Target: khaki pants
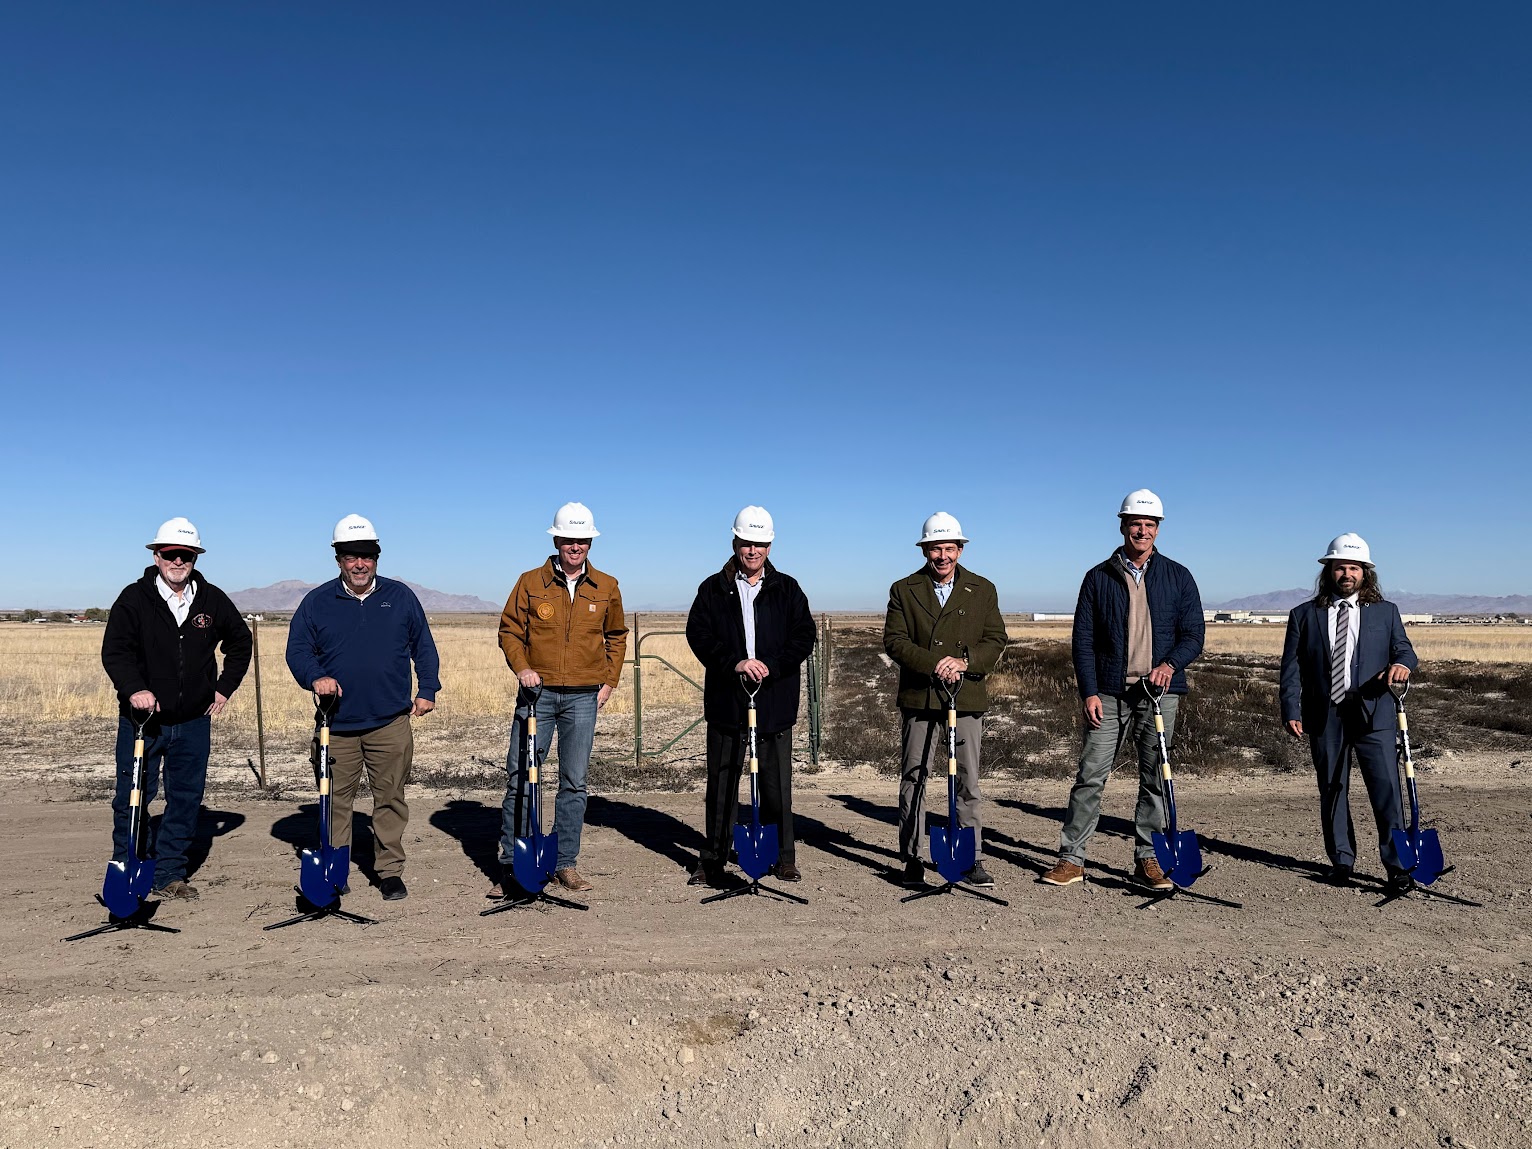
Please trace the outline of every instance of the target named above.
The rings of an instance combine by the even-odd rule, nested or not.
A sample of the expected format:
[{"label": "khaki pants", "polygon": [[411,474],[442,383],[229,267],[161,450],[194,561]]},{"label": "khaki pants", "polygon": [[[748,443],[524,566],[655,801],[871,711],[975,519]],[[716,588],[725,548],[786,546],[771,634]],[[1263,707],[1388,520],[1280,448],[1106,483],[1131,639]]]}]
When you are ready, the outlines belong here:
[{"label": "khaki pants", "polygon": [[[933,760],[939,763],[941,816],[945,818],[947,801],[946,778],[947,740],[946,711],[903,710],[902,715],[902,759],[901,763],[899,853],[902,863],[918,858],[924,823],[924,801],[928,776],[932,773]],[[980,808],[979,764],[982,735],[982,714],[959,713],[957,720],[957,810],[959,827],[974,827],[977,859],[982,857],[982,830]]]},{"label": "khaki pants", "polygon": [[[330,745],[332,776],[331,803],[331,841],[334,846],[351,846],[353,804],[364,770],[374,798],[372,825],[375,842],[375,868],[379,878],[402,876],[405,860],[402,838],[410,814],[403,794],[412,769],[413,741],[409,714],[403,714],[383,726],[366,731],[351,733],[331,732]],[[317,770],[317,740],[313,747],[313,757]]]}]

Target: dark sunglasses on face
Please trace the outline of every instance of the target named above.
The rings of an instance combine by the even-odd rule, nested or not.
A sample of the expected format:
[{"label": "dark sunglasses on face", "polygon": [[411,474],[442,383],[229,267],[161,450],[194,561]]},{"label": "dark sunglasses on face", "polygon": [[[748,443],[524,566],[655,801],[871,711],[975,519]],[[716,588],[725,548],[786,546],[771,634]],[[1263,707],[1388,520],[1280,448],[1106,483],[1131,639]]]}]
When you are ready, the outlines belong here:
[{"label": "dark sunglasses on face", "polygon": [[195,551],[162,549],[157,552],[157,556],[164,559],[168,562],[190,564],[194,563],[196,559]]}]

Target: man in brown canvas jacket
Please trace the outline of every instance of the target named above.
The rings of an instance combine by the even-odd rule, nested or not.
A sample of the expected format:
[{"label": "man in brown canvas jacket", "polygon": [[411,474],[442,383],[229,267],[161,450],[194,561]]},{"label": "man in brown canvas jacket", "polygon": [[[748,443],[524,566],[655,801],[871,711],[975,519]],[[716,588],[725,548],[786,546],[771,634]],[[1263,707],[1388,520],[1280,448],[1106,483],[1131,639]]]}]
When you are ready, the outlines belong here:
[{"label": "man in brown canvas jacket", "polygon": [[544,564],[520,576],[506,603],[499,628],[499,643],[520,687],[507,757],[508,787],[504,798],[500,855],[506,892],[513,888],[510,872],[515,838],[526,833],[527,804],[521,781],[521,756],[533,689],[542,688],[536,703],[538,762],[544,761],[556,728],[559,742],[559,786],[555,806],[554,831],[559,835],[555,878],[569,891],[588,891],[592,886],[576,869],[587,799],[587,775],[597,716],[618,683],[625,655],[627,629],[617,580],[589,564],[586,557],[597,532],[590,511],[580,502],[560,506],[550,529],[557,551]]}]

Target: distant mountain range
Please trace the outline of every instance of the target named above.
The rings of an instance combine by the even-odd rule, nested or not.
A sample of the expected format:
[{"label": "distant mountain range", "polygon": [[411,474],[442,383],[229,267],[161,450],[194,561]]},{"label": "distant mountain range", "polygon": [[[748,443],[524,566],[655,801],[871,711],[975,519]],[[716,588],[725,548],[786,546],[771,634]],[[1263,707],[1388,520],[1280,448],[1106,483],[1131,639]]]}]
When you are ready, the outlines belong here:
[{"label": "distant mountain range", "polygon": [[[230,597],[240,611],[249,613],[272,612],[290,612],[296,609],[306,593],[316,585],[296,580],[283,580],[265,587],[248,589],[231,592]],[[489,602],[475,596],[447,594],[406,581],[405,585],[413,590],[426,612],[447,613],[499,613],[503,605]]]},{"label": "distant mountain range", "polygon": [[[1532,595],[1492,596],[1398,593],[1385,592],[1403,613],[1440,614],[1532,614]],[[1313,587],[1262,593],[1214,604],[1205,604],[1208,610],[1244,610],[1272,612],[1285,611],[1313,597]]]}]

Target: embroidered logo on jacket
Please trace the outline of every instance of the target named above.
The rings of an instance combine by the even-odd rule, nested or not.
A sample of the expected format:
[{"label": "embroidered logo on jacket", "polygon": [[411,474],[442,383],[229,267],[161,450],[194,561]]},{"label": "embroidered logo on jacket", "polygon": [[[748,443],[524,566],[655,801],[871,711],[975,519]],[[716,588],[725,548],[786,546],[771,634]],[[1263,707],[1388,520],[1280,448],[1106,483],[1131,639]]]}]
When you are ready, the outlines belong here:
[{"label": "embroidered logo on jacket", "polygon": [[545,601],[538,604],[536,613],[540,619],[546,620],[551,619],[554,615],[555,609],[551,603]]},{"label": "embroidered logo on jacket", "polygon": [[194,616],[189,620],[192,626],[201,629],[207,629],[213,627],[213,619],[211,615],[203,613]]}]

